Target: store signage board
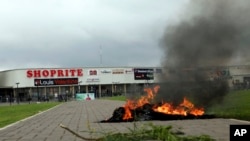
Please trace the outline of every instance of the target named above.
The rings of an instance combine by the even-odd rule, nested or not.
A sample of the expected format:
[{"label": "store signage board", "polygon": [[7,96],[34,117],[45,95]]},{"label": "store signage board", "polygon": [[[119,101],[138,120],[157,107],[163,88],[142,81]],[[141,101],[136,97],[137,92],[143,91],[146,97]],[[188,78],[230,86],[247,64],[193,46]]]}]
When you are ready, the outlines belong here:
[{"label": "store signage board", "polygon": [[26,76],[29,78],[39,78],[46,77],[44,78],[48,77],[52,78],[61,77],[79,77],[83,76],[83,69],[33,69],[35,70],[30,69],[26,71]]},{"label": "store signage board", "polygon": [[34,79],[34,85],[37,86],[44,86],[59,85],[73,85],[78,84],[78,78],[59,78],[57,79]]},{"label": "store signage board", "polygon": [[153,80],[154,78],[154,69],[150,69],[140,68],[135,68],[134,71],[134,79],[137,80]]}]

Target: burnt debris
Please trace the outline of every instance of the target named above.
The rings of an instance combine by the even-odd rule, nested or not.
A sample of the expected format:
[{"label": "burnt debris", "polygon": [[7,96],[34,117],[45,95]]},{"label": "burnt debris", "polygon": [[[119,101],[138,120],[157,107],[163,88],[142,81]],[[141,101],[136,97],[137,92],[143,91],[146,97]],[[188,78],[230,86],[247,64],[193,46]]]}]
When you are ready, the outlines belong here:
[{"label": "burnt debris", "polygon": [[183,116],[185,115],[164,114],[166,113],[157,112],[153,110],[152,109],[153,105],[151,104],[146,104],[142,106],[130,111],[132,114],[132,118],[127,119],[123,119],[123,118],[125,114],[125,109],[124,107],[120,107],[114,110],[112,117],[106,120],[102,120],[101,122],[103,123],[116,122],[125,122],[140,121],[159,120],[178,120],[197,119],[209,119],[217,117],[214,115],[205,115],[207,114],[202,115],[198,115],[198,116],[190,114]]}]

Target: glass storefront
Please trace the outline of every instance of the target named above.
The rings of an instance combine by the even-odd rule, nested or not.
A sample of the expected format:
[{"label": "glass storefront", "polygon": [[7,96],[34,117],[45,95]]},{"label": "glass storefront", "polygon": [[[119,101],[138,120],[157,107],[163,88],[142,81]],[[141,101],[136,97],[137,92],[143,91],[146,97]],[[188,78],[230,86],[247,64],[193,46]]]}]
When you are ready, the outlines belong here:
[{"label": "glass storefront", "polygon": [[20,102],[21,102],[30,101],[28,100],[35,101],[54,101],[61,100],[59,101],[66,100],[74,100],[77,93],[94,93],[95,97],[95,98],[106,97],[122,95],[125,95],[131,93],[138,93],[141,89],[143,86],[143,84],[111,84],[104,85],[91,84],[87,85],[78,85],[50,86],[38,86],[23,88],[15,88],[1,89],[0,94],[0,102],[9,102],[11,96],[14,102],[18,100],[19,98]]}]

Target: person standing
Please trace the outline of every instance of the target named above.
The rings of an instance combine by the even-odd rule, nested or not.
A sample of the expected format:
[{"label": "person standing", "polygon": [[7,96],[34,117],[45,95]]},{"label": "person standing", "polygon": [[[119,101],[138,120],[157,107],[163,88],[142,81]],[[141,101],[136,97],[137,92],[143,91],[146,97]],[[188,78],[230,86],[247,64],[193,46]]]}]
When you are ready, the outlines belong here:
[{"label": "person standing", "polygon": [[91,100],[91,97],[90,99],[89,94],[87,94],[87,96],[85,100]]}]

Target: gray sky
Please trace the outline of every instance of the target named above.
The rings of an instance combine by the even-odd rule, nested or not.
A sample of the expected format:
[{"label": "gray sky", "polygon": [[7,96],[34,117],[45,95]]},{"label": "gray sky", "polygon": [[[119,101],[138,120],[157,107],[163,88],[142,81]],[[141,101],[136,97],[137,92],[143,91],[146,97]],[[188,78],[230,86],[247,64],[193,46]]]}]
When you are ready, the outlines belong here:
[{"label": "gray sky", "polygon": [[168,25],[178,20],[178,15],[188,0],[0,0],[0,59],[1,61],[0,70],[36,67],[95,67],[104,66],[160,66],[163,52],[159,46],[159,41]]}]

